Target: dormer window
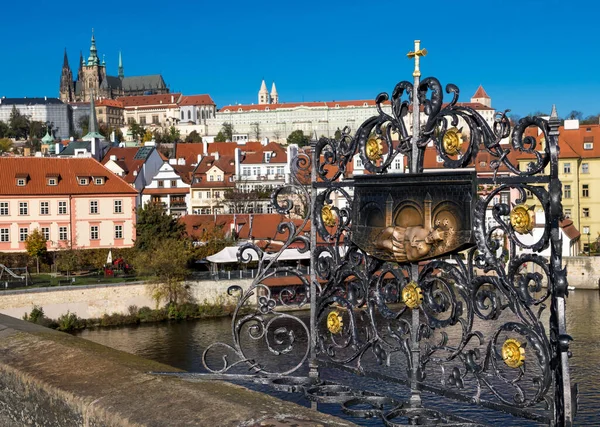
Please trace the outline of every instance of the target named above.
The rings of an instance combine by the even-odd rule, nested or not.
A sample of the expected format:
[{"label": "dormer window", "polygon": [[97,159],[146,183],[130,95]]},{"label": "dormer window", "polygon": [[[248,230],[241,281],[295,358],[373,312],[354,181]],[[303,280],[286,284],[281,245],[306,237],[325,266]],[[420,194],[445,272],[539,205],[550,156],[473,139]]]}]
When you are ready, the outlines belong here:
[{"label": "dormer window", "polygon": [[57,184],[57,178],[53,177],[54,178],[47,178],[47,185],[52,186],[56,186]]},{"label": "dormer window", "polygon": [[79,177],[78,180],[79,185],[88,185],[89,183],[89,179],[86,177]]},{"label": "dormer window", "polygon": [[16,185],[19,186],[24,186],[26,185],[29,178],[29,177],[28,173],[18,173],[15,175],[16,181]]},{"label": "dormer window", "polygon": [[105,178],[103,177],[95,177],[94,180],[95,185],[103,185],[105,181]]}]

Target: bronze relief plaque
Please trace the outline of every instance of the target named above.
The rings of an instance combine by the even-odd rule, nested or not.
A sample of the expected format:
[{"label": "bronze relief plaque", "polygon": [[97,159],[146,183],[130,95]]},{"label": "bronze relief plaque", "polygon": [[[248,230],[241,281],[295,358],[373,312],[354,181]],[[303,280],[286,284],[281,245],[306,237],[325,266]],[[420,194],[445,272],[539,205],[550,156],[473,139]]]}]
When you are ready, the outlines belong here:
[{"label": "bronze relief plaque", "polygon": [[355,176],[354,199],[352,226],[352,241],[359,247],[370,255],[385,261],[395,261],[399,263],[415,262],[457,252],[474,245],[472,216],[476,194],[476,172],[453,172],[416,174],[362,175]]}]

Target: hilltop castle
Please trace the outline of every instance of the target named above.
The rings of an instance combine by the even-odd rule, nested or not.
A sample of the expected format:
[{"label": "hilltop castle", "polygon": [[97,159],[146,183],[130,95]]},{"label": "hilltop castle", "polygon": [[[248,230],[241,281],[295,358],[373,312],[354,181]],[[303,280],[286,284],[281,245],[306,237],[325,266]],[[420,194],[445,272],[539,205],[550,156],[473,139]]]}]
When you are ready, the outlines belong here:
[{"label": "hilltop castle", "polygon": [[106,72],[106,64],[104,60],[100,61],[97,51],[95,39],[92,31],[90,54],[86,62],[80,52],[79,67],[76,81],[74,78],[68,60],[65,48],[59,93],[60,99],[64,102],[89,102],[93,93],[96,97],[113,99],[120,96],[126,96],[170,93],[169,89],[160,74],[152,75],[125,77],[121,54],[119,52],[118,76],[109,76]]}]

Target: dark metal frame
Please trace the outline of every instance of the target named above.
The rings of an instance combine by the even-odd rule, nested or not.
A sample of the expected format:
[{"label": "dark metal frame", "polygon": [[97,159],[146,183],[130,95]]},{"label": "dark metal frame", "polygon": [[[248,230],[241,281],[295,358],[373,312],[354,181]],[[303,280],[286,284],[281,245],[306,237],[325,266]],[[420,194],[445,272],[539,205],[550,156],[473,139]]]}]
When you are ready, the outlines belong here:
[{"label": "dark metal frame", "polygon": [[[439,80],[416,75],[413,83],[404,81],[397,84],[390,98],[384,92],[376,98],[378,114],[361,125],[352,137],[346,128],[340,140],[321,138],[294,159],[291,183],[275,191],[271,201],[279,213],[290,214],[299,205],[305,213],[302,220],[281,223],[278,231],[287,238],[280,252],[268,253],[252,243],[241,246],[238,255],[240,262],[250,262],[249,250],[258,253],[258,275],[248,290],[232,287],[228,292],[239,296],[232,322],[232,344],[216,343],[205,349],[202,361],[211,378],[256,379],[287,391],[303,391],[312,402],[340,402],[347,413],[361,417],[380,416],[386,425],[403,425],[393,419],[407,418],[411,424],[477,425],[465,419],[422,407],[421,393],[425,391],[555,426],[571,426],[576,408],[577,388],[571,386],[568,363],[570,338],[565,326],[566,270],[562,265],[559,223],[562,216],[561,183],[558,177],[558,119],[554,111],[549,121],[536,117],[522,118],[513,130],[505,113],[498,113],[492,127],[473,109],[458,103],[459,88],[450,84],[445,87],[453,99],[445,106]],[[344,178],[357,152],[366,170],[375,176],[387,173],[396,156],[408,156],[411,175],[398,174],[398,178],[423,175],[424,150],[433,141],[445,169],[464,169],[473,164],[479,151],[487,151],[494,159],[489,165],[492,178],[478,178],[476,184],[494,187],[476,201],[473,215],[476,246],[462,253],[425,262],[400,265],[375,259],[352,243],[353,180]],[[409,386],[410,393],[405,403],[321,381],[318,372],[323,365]],[[519,194],[515,204],[533,203],[545,213],[546,225],[541,236],[533,244],[525,244],[509,218],[514,205],[493,202],[495,195],[510,189]],[[310,322],[308,326],[293,313],[275,309],[290,300],[299,301],[295,290],[281,292],[276,301],[264,280],[283,271],[296,277],[304,292],[297,308],[310,304]],[[311,253],[311,268],[309,277],[296,268],[276,265],[282,251],[292,246]],[[503,363],[502,345],[510,338],[524,347],[525,363],[512,369]],[[449,130],[461,124],[469,128],[470,140],[457,152],[448,152],[443,140]],[[260,340],[266,350],[283,358],[295,355],[295,362],[271,367],[247,350]],[[402,302],[402,292],[412,281],[419,286],[424,297],[420,306],[412,309]],[[327,330],[327,315],[338,311],[344,325],[337,331]],[[525,171],[511,161],[510,151],[526,154],[530,159]],[[546,141],[540,149],[535,138],[525,135],[528,127],[537,127]],[[367,149],[373,138],[382,146],[381,155],[374,159]],[[411,107],[413,114],[412,135],[405,121]],[[550,259],[535,254],[550,246]],[[490,228],[485,219],[489,209],[495,222]],[[517,255],[517,247],[530,249],[535,253]],[[390,99],[392,115],[384,112],[383,104]],[[336,222],[322,218],[324,206]],[[290,376],[308,367],[307,377]],[[498,232],[505,236],[504,245],[497,241]],[[502,166],[510,172],[506,175],[497,173]],[[308,339],[299,343],[298,331]],[[421,123],[420,106],[427,118]],[[248,308],[256,297],[257,309]],[[549,304],[550,317],[543,316]],[[334,203],[334,197],[347,203]],[[249,372],[238,373],[241,366]]]}]

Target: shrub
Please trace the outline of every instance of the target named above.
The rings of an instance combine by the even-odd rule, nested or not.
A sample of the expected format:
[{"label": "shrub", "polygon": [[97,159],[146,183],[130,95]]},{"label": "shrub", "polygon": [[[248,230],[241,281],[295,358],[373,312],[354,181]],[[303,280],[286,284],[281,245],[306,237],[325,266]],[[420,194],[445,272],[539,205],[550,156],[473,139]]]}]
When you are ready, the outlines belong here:
[{"label": "shrub", "polygon": [[23,317],[23,320],[31,322],[36,324],[42,319],[45,317],[44,313],[43,308],[36,305],[34,305],[30,314],[25,313]]},{"label": "shrub", "polygon": [[57,329],[61,331],[68,332],[72,331],[76,329],[80,329],[85,326],[85,322],[78,318],[78,316],[74,313],[70,313],[68,310],[66,314],[62,315],[58,319],[58,325]]}]

